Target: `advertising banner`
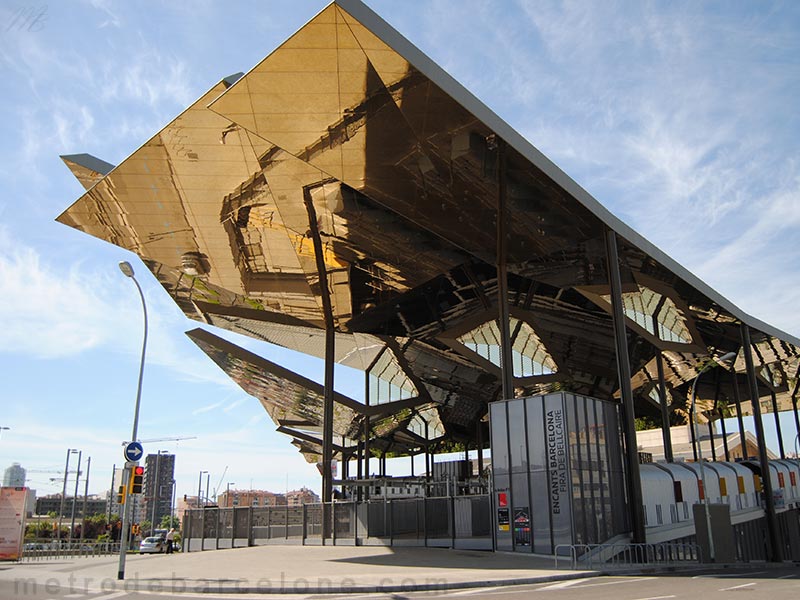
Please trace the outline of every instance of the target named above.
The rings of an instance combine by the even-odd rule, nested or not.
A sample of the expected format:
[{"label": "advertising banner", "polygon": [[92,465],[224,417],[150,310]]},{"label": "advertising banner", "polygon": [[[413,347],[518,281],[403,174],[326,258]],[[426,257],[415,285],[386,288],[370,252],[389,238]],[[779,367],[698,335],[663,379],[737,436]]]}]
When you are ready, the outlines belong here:
[{"label": "advertising banner", "polygon": [[0,560],[18,560],[21,554],[24,531],[27,491],[26,487],[0,487]]}]

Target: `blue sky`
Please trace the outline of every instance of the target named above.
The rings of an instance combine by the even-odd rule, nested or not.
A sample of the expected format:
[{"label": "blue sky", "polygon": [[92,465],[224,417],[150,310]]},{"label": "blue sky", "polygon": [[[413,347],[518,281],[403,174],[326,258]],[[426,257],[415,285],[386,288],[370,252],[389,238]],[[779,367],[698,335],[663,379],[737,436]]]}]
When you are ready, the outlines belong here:
[{"label": "blue sky", "polygon": [[[0,437],[0,470],[15,460],[36,471],[60,471],[69,446],[93,457],[90,492],[108,489],[112,464],[122,462],[120,441],[129,439],[141,339],[140,304],[134,286],[116,269],[118,260],[131,260],[146,293],[151,325],[140,421],[141,439],[196,435],[194,440],[148,444],[145,449],[177,451],[178,494],[196,494],[198,470],[210,470],[212,485],[279,490],[307,485],[319,490],[319,476],[274,428],[258,402],[238,389],[182,333],[196,325],[186,319],[134,255],[54,222],[55,217],[81,194],[82,189],[57,156],[86,151],[116,165],[219,79],[249,69],[327,4],[319,0],[168,3],[92,0],[51,3],[5,0],[0,7],[0,109],[4,115],[0,148],[0,426],[12,427]],[[572,2],[520,1],[400,2],[369,0],[369,5],[528,139],[618,216],[750,314],[800,336],[800,243],[800,4],[793,2]],[[321,362],[248,341],[247,346],[316,380],[322,379]],[[57,473],[29,473],[30,485],[42,492],[61,490]],[[337,388],[356,397],[363,385],[353,374],[339,373]]]}]

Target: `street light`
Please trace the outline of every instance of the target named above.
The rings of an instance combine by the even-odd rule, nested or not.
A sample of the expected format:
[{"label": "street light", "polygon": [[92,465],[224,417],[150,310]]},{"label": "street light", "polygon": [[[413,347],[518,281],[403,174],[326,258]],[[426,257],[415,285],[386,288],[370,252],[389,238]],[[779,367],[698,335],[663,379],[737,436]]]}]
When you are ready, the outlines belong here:
[{"label": "street light", "polygon": [[[230,496],[230,486],[236,484],[233,482],[229,482],[227,483],[226,494],[226,502],[225,504],[227,508],[229,502]],[[233,506],[232,502],[231,501],[231,506]]]},{"label": "street light", "polygon": [[[208,471],[202,470],[199,473],[198,495],[197,498],[196,508],[201,508],[202,481],[202,475],[208,473]],[[205,503],[203,503],[204,507]]]},{"label": "street light", "polygon": [[692,383],[691,392],[691,408],[690,408],[692,432],[697,445],[698,458],[700,467],[700,475],[703,492],[704,511],[709,545],[709,560],[715,562],[715,550],[711,528],[711,522],[709,506],[708,492],[706,485],[704,467],[704,461],[702,455],[702,445],[697,434],[695,405],[696,403],[696,390],[699,379],[706,372],[712,368],[720,365],[729,366],[738,355],[734,352],[730,352],[718,358],[708,361],[700,370]]},{"label": "street light", "polygon": [[[138,422],[146,348],[147,341],[148,325],[146,305],[144,295],[140,286],[134,275],[134,271],[131,265],[125,261],[120,261],[119,266],[122,273],[133,281],[138,291],[142,303],[144,330],[136,400],[135,405],[131,441],[137,441],[138,435]],[[118,575],[119,580],[124,580],[125,562],[128,540],[128,502],[122,506],[122,529],[120,539],[120,549]],[[130,470],[127,466],[123,472],[123,485],[127,487],[131,475]]]},{"label": "street light", "polygon": [[2,431],[6,430],[10,430],[10,427],[6,426],[0,426],[0,436],[2,433]]}]

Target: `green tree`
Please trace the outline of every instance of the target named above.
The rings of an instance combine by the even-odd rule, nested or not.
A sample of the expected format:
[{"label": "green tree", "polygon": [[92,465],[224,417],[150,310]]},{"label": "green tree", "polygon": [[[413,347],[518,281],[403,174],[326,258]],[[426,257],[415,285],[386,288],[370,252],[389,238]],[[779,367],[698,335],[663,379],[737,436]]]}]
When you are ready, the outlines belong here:
[{"label": "green tree", "polygon": [[161,520],[159,528],[165,529],[169,529],[174,527],[176,530],[180,528],[180,522],[177,517],[173,517],[169,515],[164,515]]}]

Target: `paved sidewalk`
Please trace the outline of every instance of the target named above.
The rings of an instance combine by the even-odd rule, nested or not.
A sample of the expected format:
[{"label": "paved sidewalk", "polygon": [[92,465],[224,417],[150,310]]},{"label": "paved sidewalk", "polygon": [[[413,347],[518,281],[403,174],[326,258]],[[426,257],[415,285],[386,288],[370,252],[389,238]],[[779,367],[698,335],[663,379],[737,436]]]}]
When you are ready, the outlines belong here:
[{"label": "paved sidewalk", "polygon": [[0,580],[49,586],[65,595],[76,592],[125,590],[176,593],[283,593],[287,594],[377,592],[452,589],[553,581],[600,575],[600,571],[576,571],[554,568],[553,559],[513,554],[428,548],[262,546],[258,547],[166,555],[129,555],[126,561],[125,582],[117,580],[118,557],[81,558],[15,563],[0,563]]}]

